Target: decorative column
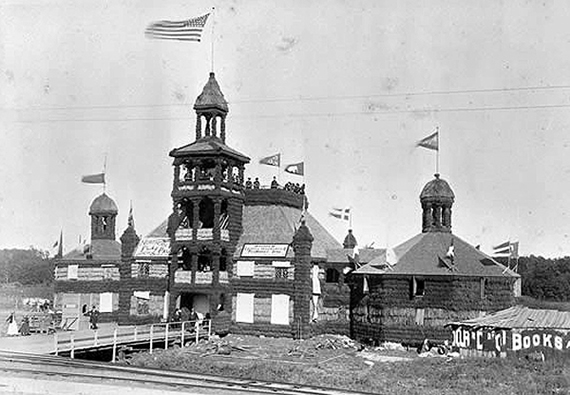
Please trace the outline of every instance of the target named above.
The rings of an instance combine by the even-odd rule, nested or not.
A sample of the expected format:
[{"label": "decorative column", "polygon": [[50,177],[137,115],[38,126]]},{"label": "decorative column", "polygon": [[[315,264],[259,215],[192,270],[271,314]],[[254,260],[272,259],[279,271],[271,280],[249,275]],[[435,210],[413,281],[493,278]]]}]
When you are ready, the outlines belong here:
[{"label": "decorative column", "polygon": [[224,144],[226,139],[225,126],[225,115],[223,115],[221,116],[220,133],[220,137],[223,143],[224,141]]},{"label": "decorative column", "polygon": [[193,211],[192,232],[192,238],[193,240],[197,240],[197,232],[199,224],[199,206],[200,200],[198,199],[191,199],[191,200],[193,204]]},{"label": "decorative column", "polygon": [[210,131],[211,131],[210,127],[211,117],[208,113],[206,116],[205,114],[206,119],[205,136],[210,136]]},{"label": "decorative column", "polygon": [[216,118],[217,118],[214,114],[211,119],[211,132],[212,136],[216,136],[217,134],[217,122]]},{"label": "decorative column", "polygon": [[314,239],[304,220],[301,225],[293,237],[292,245],[294,252],[294,289],[293,302],[294,318],[291,324],[291,328],[294,338],[305,338],[309,337],[310,307],[312,293],[311,272],[311,253],[312,243]]},{"label": "decorative column", "polygon": [[196,126],[195,130],[196,134],[196,140],[199,140],[202,136],[201,130],[202,128],[201,115],[198,114],[196,120]]}]

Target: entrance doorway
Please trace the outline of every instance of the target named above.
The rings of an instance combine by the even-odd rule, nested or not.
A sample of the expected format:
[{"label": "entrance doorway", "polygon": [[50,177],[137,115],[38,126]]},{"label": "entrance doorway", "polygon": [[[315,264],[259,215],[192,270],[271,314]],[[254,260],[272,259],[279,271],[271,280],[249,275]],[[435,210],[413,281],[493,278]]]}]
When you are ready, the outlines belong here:
[{"label": "entrance doorway", "polygon": [[177,299],[177,307],[180,308],[186,307],[190,310],[193,308],[198,313],[205,315],[210,312],[210,299],[209,295],[205,294],[195,293],[181,293]]}]

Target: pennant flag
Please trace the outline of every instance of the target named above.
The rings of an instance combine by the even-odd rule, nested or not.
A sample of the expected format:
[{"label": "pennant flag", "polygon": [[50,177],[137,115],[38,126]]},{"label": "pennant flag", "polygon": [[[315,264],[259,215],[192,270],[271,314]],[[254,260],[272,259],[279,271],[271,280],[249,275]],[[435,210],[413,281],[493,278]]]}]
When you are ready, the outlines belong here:
[{"label": "pennant flag", "polygon": [[493,256],[498,257],[508,257],[512,259],[518,259],[519,257],[518,251],[519,247],[519,242],[512,242],[508,241],[493,247]]},{"label": "pennant flag", "polygon": [[279,153],[260,159],[259,163],[262,164],[279,167],[280,165],[280,153]]},{"label": "pennant flag", "polygon": [[398,262],[398,258],[393,248],[387,248],[386,250],[385,257],[386,263],[391,266],[395,265]]},{"label": "pennant flag", "polygon": [[146,37],[152,39],[159,39],[176,40],[200,42],[203,29],[210,14],[209,13],[202,16],[182,21],[158,21],[148,26],[145,32]]},{"label": "pennant flag", "polygon": [[417,142],[415,146],[420,147],[426,148],[432,150],[438,151],[439,147],[439,138],[438,131],[437,131],[432,134]]},{"label": "pennant flag", "polygon": [[63,234],[61,230],[59,240],[57,240],[54,244],[52,248],[54,249],[57,248],[57,253],[55,253],[54,257],[57,258],[61,258],[63,254]]},{"label": "pennant flag", "polygon": [[348,207],[343,209],[337,208],[332,208],[332,209],[329,213],[329,215],[338,219],[349,221],[350,219],[350,213],[351,209],[352,208]]},{"label": "pennant flag", "polygon": [[133,212],[132,201],[131,201],[129,213],[128,218],[128,227],[132,227],[134,230],[135,226]]},{"label": "pennant flag", "polygon": [[81,181],[81,182],[85,183],[96,184],[105,184],[105,173],[97,173],[99,174],[88,175],[82,176]]},{"label": "pennant flag", "polygon": [[451,239],[451,243],[446,254],[446,258],[449,258],[453,263],[453,261],[455,257],[454,246],[453,239]]},{"label": "pennant flag", "polygon": [[292,164],[286,166],[285,171],[286,172],[297,175],[299,175],[303,176],[304,174],[304,162],[298,162],[300,163]]}]

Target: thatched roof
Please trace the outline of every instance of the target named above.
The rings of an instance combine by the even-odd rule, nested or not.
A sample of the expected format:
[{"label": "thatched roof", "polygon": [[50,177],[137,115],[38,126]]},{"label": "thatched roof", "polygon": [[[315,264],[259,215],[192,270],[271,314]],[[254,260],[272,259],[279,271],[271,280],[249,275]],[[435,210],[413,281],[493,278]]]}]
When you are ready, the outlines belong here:
[{"label": "thatched roof", "polygon": [[[276,205],[256,205],[254,206],[244,206],[243,217],[243,231],[236,248],[236,255],[238,257],[244,244],[261,244],[265,243],[278,244],[287,244],[291,243],[295,230],[299,227],[302,210],[291,207]],[[339,242],[310,214],[306,212],[305,216],[306,224],[314,238],[311,255],[315,259],[321,259],[323,260],[327,258],[326,249],[337,249],[341,247]],[[291,248],[288,255],[293,256]]]},{"label": "thatched roof", "polygon": [[[299,226],[302,210],[292,207],[277,205],[259,205],[249,206],[245,205],[243,209],[243,232],[237,243],[235,257],[239,256],[244,244],[287,244],[291,243],[296,230]],[[312,249],[312,258],[323,260],[327,258],[327,250],[342,249],[340,244],[311,214],[305,213],[306,224],[314,238]],[[143,239],[139,245],[147,243],[146,239],[161,239],[169,237],[166,232],[168,220],[166,219]],[[291,247],[288,253],[289,258],[294,255]]]},{"label": "thatched roof", "polygon": [[[429,232],[419,234],[399,245],[394,248],[397,261],[394,265],[387,264],[385,252],[374,259],[368,264],[353,272],[355,274],[392,274],[462,276],[475,276],[520,277],[512,271],[460,238],[450,233],[440,232]],[[446,257],[453,239],[454,259]]]},{"label": "thatched roof", "polygon": [[77,247],[63,256],[62,260],[87,260],[88,255],[92,256],[91,260],[121,260],[121,244],[115,240],[105,240],[97,239],[92,241],[90,245],[82,246]]}]

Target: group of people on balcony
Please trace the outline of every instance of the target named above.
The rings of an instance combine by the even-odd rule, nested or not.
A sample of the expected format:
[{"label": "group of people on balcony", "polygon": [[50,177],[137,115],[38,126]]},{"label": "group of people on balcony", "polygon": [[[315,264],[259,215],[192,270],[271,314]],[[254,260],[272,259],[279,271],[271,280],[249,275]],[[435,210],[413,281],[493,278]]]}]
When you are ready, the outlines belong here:
[{"label": "group of people on balcony", "polygon": [[[216,173],[216,167],[202,167],[200,166],[192,167],[185,165],[181,167],[180,181],[188,182],[197,181],[214,181]],[[234,184],[241,184],[239,169],[236,167],[223,167],[221,176],[223,182],[229,182],[230,178]]]},{"label": "group of people on balcony", "polygon": [[[270,189],[284,189],[284,190],[304,195],[305,193],[305,184],[303,184],[288,182],[282,187],[279,184],[275,175],[270,185]],[[254,181],[252,182],[250,176],[245,183],[245,189],[260,189],[261,187],[260,183],[259,178],[256,177]]]}]

